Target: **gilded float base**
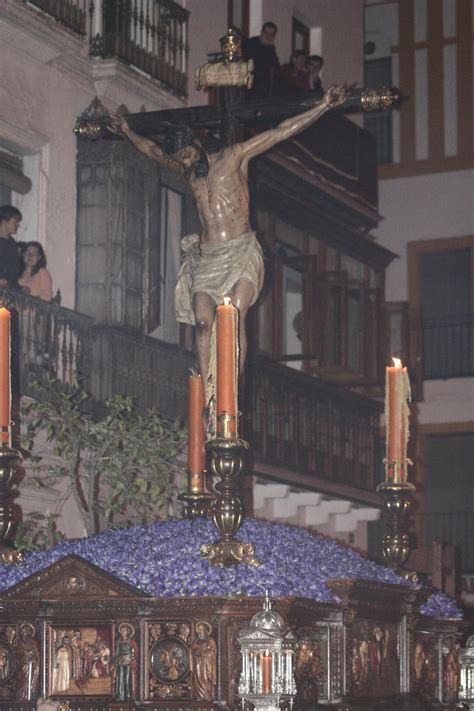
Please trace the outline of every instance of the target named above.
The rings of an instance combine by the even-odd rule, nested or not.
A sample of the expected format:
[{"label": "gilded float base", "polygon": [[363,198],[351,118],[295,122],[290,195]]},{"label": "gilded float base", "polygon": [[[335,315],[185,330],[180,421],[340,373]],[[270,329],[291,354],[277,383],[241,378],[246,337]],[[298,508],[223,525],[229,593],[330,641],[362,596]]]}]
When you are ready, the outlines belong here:
[{"label": "gilded float base", "polygon": [[242,542],[236,539],[222,540],[212,544],[202,544],[200,550],[203,558],[216,565],[223,565],[227,567],[243,562],[255,566],[260,566],[260,561],[255,557],[254,544]]}]

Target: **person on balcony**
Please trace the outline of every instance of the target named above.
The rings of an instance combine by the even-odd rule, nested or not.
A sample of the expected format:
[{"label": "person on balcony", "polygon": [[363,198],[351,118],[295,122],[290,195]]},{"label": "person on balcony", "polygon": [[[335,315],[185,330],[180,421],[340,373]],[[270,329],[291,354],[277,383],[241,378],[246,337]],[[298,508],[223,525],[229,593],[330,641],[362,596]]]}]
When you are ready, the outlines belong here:
[{"label": "person on balcony", "polygon": [[322,101],[300,114],[287,119],[274,128],[263,132],[243,142],[239,142],[212,153],[206,152],[190,127],[178,125],[168,130],[162,147],[131,130],[125,118],[112,117],[115,129],[124,135],[143,153],[153,159],[183,170],[196,204],[201,224],[201,235],[191,235],[183,239],[184,262],[178,275],[176,290],[176,315],[178,321],[196,325],[196,345],[199,370],[207,390],[211,351],[211,333],[217,307],[228,295],[239,311],[240,373],[244,368],[247,346],[245,322],[248,310],[256,301],[262,286],[264,273],[262,251],[250,224],[249,207],[248,164],[250,160],[308,127],[330,109],[343,104],[347,97],[346,88],[334,86],[326,92]]},{"label": "person on balcony", "polygon": [[280,85],[280,93],[284,95],[289,95],[310,90],[310,75],[307,66],[307,62],[308,58],[306,52],[302,49],[297,49],[291,54],[289,62],[281,67],[279,75]]},{"label": "person on balcony", "polygon": [[41,244],[35,241],[30,241],[24,245],[21,251],[21,261],[22,267],[20,276],[18,282],[24,292],[32,296],[37,297],[46,301],[51,301],[53,295],[51,275],[46,267],[47,264],[45,252]]},{"label": "person on balcony", "polygon": [[17,232],[22,219],[22,214],[18,209],[11,205],[0,206],[0,288],[10,288],[14,289],[18,287],[19,266],[18,245],[14,238]]},{"label": "person on balcony", "polygon": [[268,21],[263,24],[260,35],[249,38],[245,43],[243,49],[243,53],[245,61],[253,60],[254,64],[254,79],[251,94],[252,97],[259,96],[264,97],[273,95],[276,81],[277,81],[280,65],[275,46],[275,41],[278,29],[275,23]]},{"label": "person on balcony", "polygon": [[308,61],[308,65],[310,85],[310,89],[315,92],[317,92],[316,97],[318,98],[322,98],[324,94],[324,90],[322,85],[322,81],[320,75],[324,62],[323,56],[316,55],[310,55]]}]

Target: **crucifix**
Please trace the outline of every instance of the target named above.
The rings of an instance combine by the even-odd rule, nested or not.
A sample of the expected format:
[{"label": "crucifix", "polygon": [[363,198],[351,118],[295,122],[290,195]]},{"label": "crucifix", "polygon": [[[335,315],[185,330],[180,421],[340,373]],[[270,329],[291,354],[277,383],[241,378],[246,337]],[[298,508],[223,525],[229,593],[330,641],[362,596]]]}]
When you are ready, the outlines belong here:
[{"label": "crucifix", "polygon": [[[243,86],[250,81],[251,63],[240,62],[240,47],[236,36],[230,31],[221,41],[223,62],[198,69],[198,81],[201,86],[221,85],[225,102],[220,106],[205,106],[127,115],[105,119],[105,125],[130,141],[140,151],[150,158],[184,173],[194,199],[201,225],[201,234],[186,236],[182,242],[184,261],[176,284],[176,316],[178,321],[195,325],[198,367],[206,388],[206,406],[210,405],[212,387],[208,389],[212,331],[216,308],[227,296],[239,310],[239,349],[240,373],[243,372],[247,350],[246,317],[249,309],[256,301],[263,283],[263,253],[250,223],[249,210],[248,165],[250,160],[304,130],[330,110],[359,110],[390,107],[397,97],[391,90],[374,91],[352,90],[344,86],[333,86],[316,102],[309,91],[302,96],[239,102]],[[195,132],[201,129],[220,133],[221,146],[217,151],[209,150]],[[270,120],[274,126],[239,141],[240,126],[245,125],[255,127]],[[76,128],[79,134],[90,130],[90,126]]]}]

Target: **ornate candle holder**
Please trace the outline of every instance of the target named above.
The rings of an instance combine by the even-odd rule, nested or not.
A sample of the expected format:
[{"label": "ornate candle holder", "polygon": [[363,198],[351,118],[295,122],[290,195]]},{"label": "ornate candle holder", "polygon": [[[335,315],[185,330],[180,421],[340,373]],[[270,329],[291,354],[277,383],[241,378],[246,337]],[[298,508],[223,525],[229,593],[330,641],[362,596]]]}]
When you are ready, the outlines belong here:
[{"label": "ornate candle holder", "polygon": [[219,39],[222,55],[222,60],[225,65],[235,62],[240,62],[242,59],[242,51],[241,47],[242,41],[242,37],[236,32],[229,27],[227,34]]},{"label": "ornate candle holder", "polygon": [[20,517],[20,507],[12,502],[19,493],[12,488],[17,484],[18,478],[18,468],[22,460],[20,452],[11,448],[4,443],[0,448],[0,562],[5,563],[15,563],[20,562],[23,558],[23,554],[14,545],[14,540],[17,523]]},{"label": "ornate candle holder", "polygon": [[209,493],[205,490],[206,470],[202,470],[200,477],[202,485],[198,487],[193,487],[192,481],[193,475],[188,471],[188,491],[183,493],[178,496],[178,500],[185,502],[185,517],[191,521],[199,517],[205,518],[211,515],[212,511],[212,503],[215,498],[213,494]]},{"label": "ornate candle holder", "polygon": [[377,492],[382,493],[385,497],[382,510],[383,515],[386,521],[386,530],[383,540],[383,554],[389,565],[402,575],[413,580],[417,579],[416,574],[402,569],[411,552],[408,530],[408,516],[411,506],[411,494],[415,491],[415,487],[410,483],[405,481],[386,481],[377,486]]},{"label": "ornate candle holder", "polygon": [[206,442],[206,449],[210,455],[210,469],[220,480],[215,487],[219,493],[212,506],[212,516],[215,525],[221,535],[219,540],[211,544],[202,544],[201,549],[202,556],[214,564],[229,566],[237,563],[244,562],[254,565],[260,565],[259,561],[255,557],[253,543],[245,543],[234,538],[234,535],[241,525],[243,518],[243,506],[238,493],[237,479],[242,470],[244,453],[248,450],[249,446],[247,442],[234,436],[224,437],[229,432],[225,423],[231,420],[224,412],[221,421],[224,426],[221,431],[224,436]]}]

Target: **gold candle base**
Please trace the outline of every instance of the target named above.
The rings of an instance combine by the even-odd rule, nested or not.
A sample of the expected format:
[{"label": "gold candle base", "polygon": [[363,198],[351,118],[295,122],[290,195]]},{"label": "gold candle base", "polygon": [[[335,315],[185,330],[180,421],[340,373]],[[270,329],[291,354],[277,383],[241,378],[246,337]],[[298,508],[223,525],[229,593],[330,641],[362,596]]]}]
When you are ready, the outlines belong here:
[{"label": "gold candle base", "polygon": [[0,448],[0,562],[5,563],[15,563],[19,562],[23,559],[23,555],[19,550],[15,548],[14,542],[17,525],[21,518],[21,509],[13,500],[18,495],[18,491],[13,488],[17,483],[19,473],[18,469],[22,459],[20,452],[4,444]]},{"label": "gold candle base", "polygon": [[199,517],[206,518],[212,514],[212,503],[215,497],[211,494],[206,492],[186,492],[178,495],[178,500],[183,502],[186,504],[185,509],[185,517],[189,520],[193,520]]},{"label": "gold candle base", "polygon": [[216,485],[218,495],[212,507],[212,516],[215,525],[221,535],[219,540],[211,544],[204,544],[200,547],[202,556],[214,564],[228,566],[242,562],[246,562],[253,565],[260,565],[259,561],[255,558],[253,544],[240,541],[233,537],[243,522],[243,506],[239,496],[237,479],[242,470],[244,453],[250,448],[246,441],[236,438],[232,439],[218,438],[206,442],[206,449],[210,451],[210,465],[212,472],[221,479]]},{"label": "gold candle base", "polygon": [[205,518],[211,515],[211,511],[212,503],[215,499],[215,495],[206,491],[207,470],[205,468],[199,473],[193,472],[187,469],[188,485],[187,491],[178,496],[178,500],[185,503],[184,517],[188,519],[193,520],[199,517]]},{"label": "gold candle base", "polygon": [[413,580],[416,578],[416,573],[404,570],[403,566],[411,552],[408,530],[408,516],[411,506],[411,494],[415,491],[415,487],[410,483],[406,482],[384,482],[377,487],[377,492],[382,493],[385,497],[382,510],[383,515],[386,521],[386,531],[383,538],[383,554],[389,565],[398,573]]}]

